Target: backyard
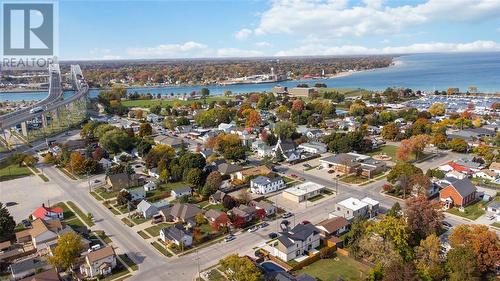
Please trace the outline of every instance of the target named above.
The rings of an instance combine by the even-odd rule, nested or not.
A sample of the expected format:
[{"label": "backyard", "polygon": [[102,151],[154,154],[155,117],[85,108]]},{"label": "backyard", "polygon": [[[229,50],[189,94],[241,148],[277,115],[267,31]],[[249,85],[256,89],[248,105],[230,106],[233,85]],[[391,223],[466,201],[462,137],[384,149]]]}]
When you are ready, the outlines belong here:
[{"label": "backyard", "polygon": [[364,280],[368,277],[368,273],[370,269],[370,267],[359,262],[349,257],[337,255],[337,257],[328,259],[321,259],[308,266],[305,267],[298,272],[302,273],[306,273],[322,281],[335,280],[339,280],[340,277],[343,280],[348,280],[352,281],[359,280]]},{"label": "backyard", "polygon": [[366,153],[368,155],[372,156],[380,154],[385,154],[390,157],[393,159],[391,160],[396,160],[396,152],[398,147],[397,147],[393,145],[383,145],[383,146],[373,151]]},{"label": "backyard", "polygon": [[[127,100],[122,102],[122,106],[123,105],[127,107],[135,107],[148,108],[154,105],[162,105],[163,107],[169,105],[171,106],[175,103],[173,102],[177,102],[181,105],[189,105],[193,103],[194,102],[204,102],[203,99],[193,100],[188,100],[186,101],[177,99],[163,100],[152,99],[150,100]],[[211,97],[207,97],[205,102],[209,103],[213,101],[218,101],[225,100],[227,101],[232,99],[230,97],[220,96],[213,96]]]}]

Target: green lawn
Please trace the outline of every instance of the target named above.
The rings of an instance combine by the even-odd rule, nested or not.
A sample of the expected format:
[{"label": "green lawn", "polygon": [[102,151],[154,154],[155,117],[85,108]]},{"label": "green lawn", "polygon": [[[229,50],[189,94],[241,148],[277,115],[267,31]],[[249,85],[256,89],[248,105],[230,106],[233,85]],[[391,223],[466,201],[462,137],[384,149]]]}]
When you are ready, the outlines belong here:
[{"label": "green lawn", "polygon": [[32,174],[30,170],[27,167],[23,166],[20,167],[18,164],[12,164],[0,169],[0,182],[23,177],[28,176]]},{"label": "green lawn", "polygon": [[142,217],[131,217],[131,219],[136,225],[141,224],[148,221],[148,219],[146,219],[141,216]]},{"label": "green lawn", "polygon": [[373,156],[379,154],[384,153],[392,158],[392,160],[396,160],[396,152],[398,147],[393,145],[385,145],[371,152],[365,153],[368,155]]},{"label": "green lawn", "polygon": [[76,218],[69,220],[65,220],[65,223],[71,227],[74,228],[82,227],[86,227],[84,223],[79,219],[77,218]]},{"label": "green lawn", "polygon": [[[358,88],[359,89],[353,88],[318,88],[318,92],[320,93],[329,92],[338,92],[341,94],[342,94],[347,97],[361,96],[364,93],[372,93],[372,92],[367,90]],[[311,85],[309,86],[313,86],[315,85]]]},{"label": "green lawn", "polygon": [[228,210],[222,205],[224,204],[209,204],[211,205],[207,205],[203,208],[206,210],[214,209],[217,210],[226,212]]},{"label": "green lawn", "polygon": [[325,197],[324,195],[320,194],[317,195],[312,197],[307,200],[311,202],[317,201]]},{"label": "green lawn", "polygon": [[154,247],[160,252],[164,255],[168,257],[171,257],[172,255],[167,249],[157,242],[156,241],[151,243],[153,246]]},{"label": "green lawn", "polygon": [[166,198],[170,196],[171,190],[178,188],[189,186],[191,186],[189,184],[182,182],[176,182],[174,183],[168,183],[160,184],[157,188],[156,190],[150,191],[146,193],[146,197],[149,198],[156,197],[154,198],[159,199],[159,197]]},{"label": "green lawn", "polygon": [[356,175],[351,175],[344,177],[340,178],[340,181],[343,182],[353,184],[359,184],[367,181],[370,179]]},{"label": "green lawn", "polygon": [[500,223],[498,222],[496,222],[491,225],[498,228],[500,228]]},{"label": "green lawn", "polygon": [[135,226],[134,225],[134,223],[129,219],[124,217],[125,218],[123,218],[120,220],[128,226],[131,227]]},{"label": "green lawn", "polygon": [[150,237],[150,236],[141,230],[141,231],[136,232],[144,239],[149,239]]},{"label": "green lawn", "polygon": [[203,234],[208,234],[212,233],[213,230],[212,229],[211,225],[209,223],[205,223],[200,226],[200,229]]},{"label": "green lawn", "polygon": [[464,212],[460,212],[458,208],[453,208],[446,211],[449,212],[449,213],[466,218],[473,220],[475,220],[481,216],[485,214],[483,202],[477,202],[473,204],[466,207],[465,208]]},{"label": "green lawn", "polygon": [[112,270],[112,274],[105,277],[105,278],[100,279],[98,280],[105,281],[109,281],[114,280],[118,278],[126,275],[130,273],[129,272],[124,266],[120,264],[120,265],[116,267]]},{"label": "green lawn", "polygon": [[107,244],[111,243],[112,241],[106,234],[104,231],[100,230],[95,230],[97,231],[94,231],[96,235],[100,238]]},{"label": "green lawn", "polygon": [[159,236],[159,231],[163,228],[168,226],[172,224],[169,223],[160,223],[158,224],[145,229],[143,230],[146,231],[150,236],[154,237]]},{"label": "green lawn", "polygon": [[[148,108],[152,106],[153,105],[160,105],[164,107],[168,105],[172,105],[174,102],[178,102],[182,105],[189,105],[193,103],[194,102],[199,102],[204,103],[203,99],[183,101],[183,100],[174,99],[168,100],[159,100],[153,99],[151,100],[130,100],[122,101],[122,105],[126,107],[135,107]],[[214,96],[210,97],[207,97],[205,102],[209,103],[213,101],[218,101],[225,100],[227,101],[232,99],[231,97],[219,96]]]},{"label": "green lawn", "polygon": [[211,281],[226,281],[227,279],[216,269],[212,269],[208,274],[208,280]]},{"label": "green lawn", "polygon": [[46,176],[42,174],[38,174],[38,175],[44,182],[48,182],[49,180],[47,176],[46,178]]},{"label": "green lawn", "polygon": [[68,201],[67,203],[70,208],[73,209],[76,214],[90,227],[94,225],[94,223],[91,219],[87,217],[87,214],[83,213],[79,207],[74,203],[72,201]]},{"label": "green lawn", "polygon": [[104,199],[111,199],[116,197],[118,192],[114,191],[110,192],[107,191],[103,188],[99,188],[95,190],[96,193]]},{"label": "green lawn", "polygon": [[321,259],[308,266],[307,266],[299,271],[301,273],[306,273],[317,278],[322,281],[336,280],[340,278],[347,281],[366,280],[367,276],[370,269],[368,266],[358,262],[351,258],[340,255],[337,255],[337,257],[329,259]]}]

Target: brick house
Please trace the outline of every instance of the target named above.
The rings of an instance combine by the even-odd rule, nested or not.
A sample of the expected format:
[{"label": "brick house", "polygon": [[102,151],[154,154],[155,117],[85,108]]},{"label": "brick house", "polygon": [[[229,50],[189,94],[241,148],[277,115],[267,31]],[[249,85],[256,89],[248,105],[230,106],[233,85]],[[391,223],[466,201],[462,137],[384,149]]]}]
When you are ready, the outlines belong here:
[{"label": "brick house", "polygon": [[454,181],[440,191],[439,195],[440,199],[444,204],[444,208],[447,209],[453,206],[464,207],[472,203],[476,200],[476,193],[477,189],[471,182],[467,177],[463,179]]}]

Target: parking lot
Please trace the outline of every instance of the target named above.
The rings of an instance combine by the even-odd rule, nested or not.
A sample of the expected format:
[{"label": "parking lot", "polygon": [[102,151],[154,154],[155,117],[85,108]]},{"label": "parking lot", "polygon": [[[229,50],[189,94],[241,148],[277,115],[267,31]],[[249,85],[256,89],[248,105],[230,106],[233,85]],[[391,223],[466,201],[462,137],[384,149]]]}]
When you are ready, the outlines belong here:
[{"label": "parking lot", "polygon": [[336,178],[344,175],[344,174],[336,172],[331,169],[323,168],[320,162],[320,159],[333,155],[332,153],[324,153],[322,156],[314,159],[289,166],[290,173],[293,174],[293,171],[298,171],[304,173],[310,174],[314,176],[319,177],[326,179],[332,180]]}]

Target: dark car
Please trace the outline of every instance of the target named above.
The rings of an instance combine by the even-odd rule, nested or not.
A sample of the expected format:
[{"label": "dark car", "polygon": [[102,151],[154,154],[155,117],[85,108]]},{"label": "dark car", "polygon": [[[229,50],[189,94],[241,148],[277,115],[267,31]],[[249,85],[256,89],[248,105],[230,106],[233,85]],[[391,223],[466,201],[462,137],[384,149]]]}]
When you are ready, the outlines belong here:
[{"label": "dark car", "polygon": [[277,238],[278,236],[278,234],[273,232],[272,232],[268,234],[268,237],[271,239]]},{"label": "dark car", "polygon": [[31,222],[25,219],[26,220],[22,220],[22,222],[21,222],[24,227],[26,228],[30,228],[32,226]]},{"label": "dark car", "polygon": [[293,216],[293,214],[289,212],[287,212],[283,214],[283,218],[288,218],[292,216]]},{"label": "dark car", "polygon": [[260,228],[264,228],[270,225],[266,222],[265,222],[261,224],[260,223]]},{"label": "dark car", "polygon": [[10,207],[18,204],[15,202],[6,202],[5,205],[6,207]]},{"label": "dark car", "polygon": [[301,222],[303,223],[302,224],[306,225],[304,224],[310,224],[310,221],[305,220]]}]

